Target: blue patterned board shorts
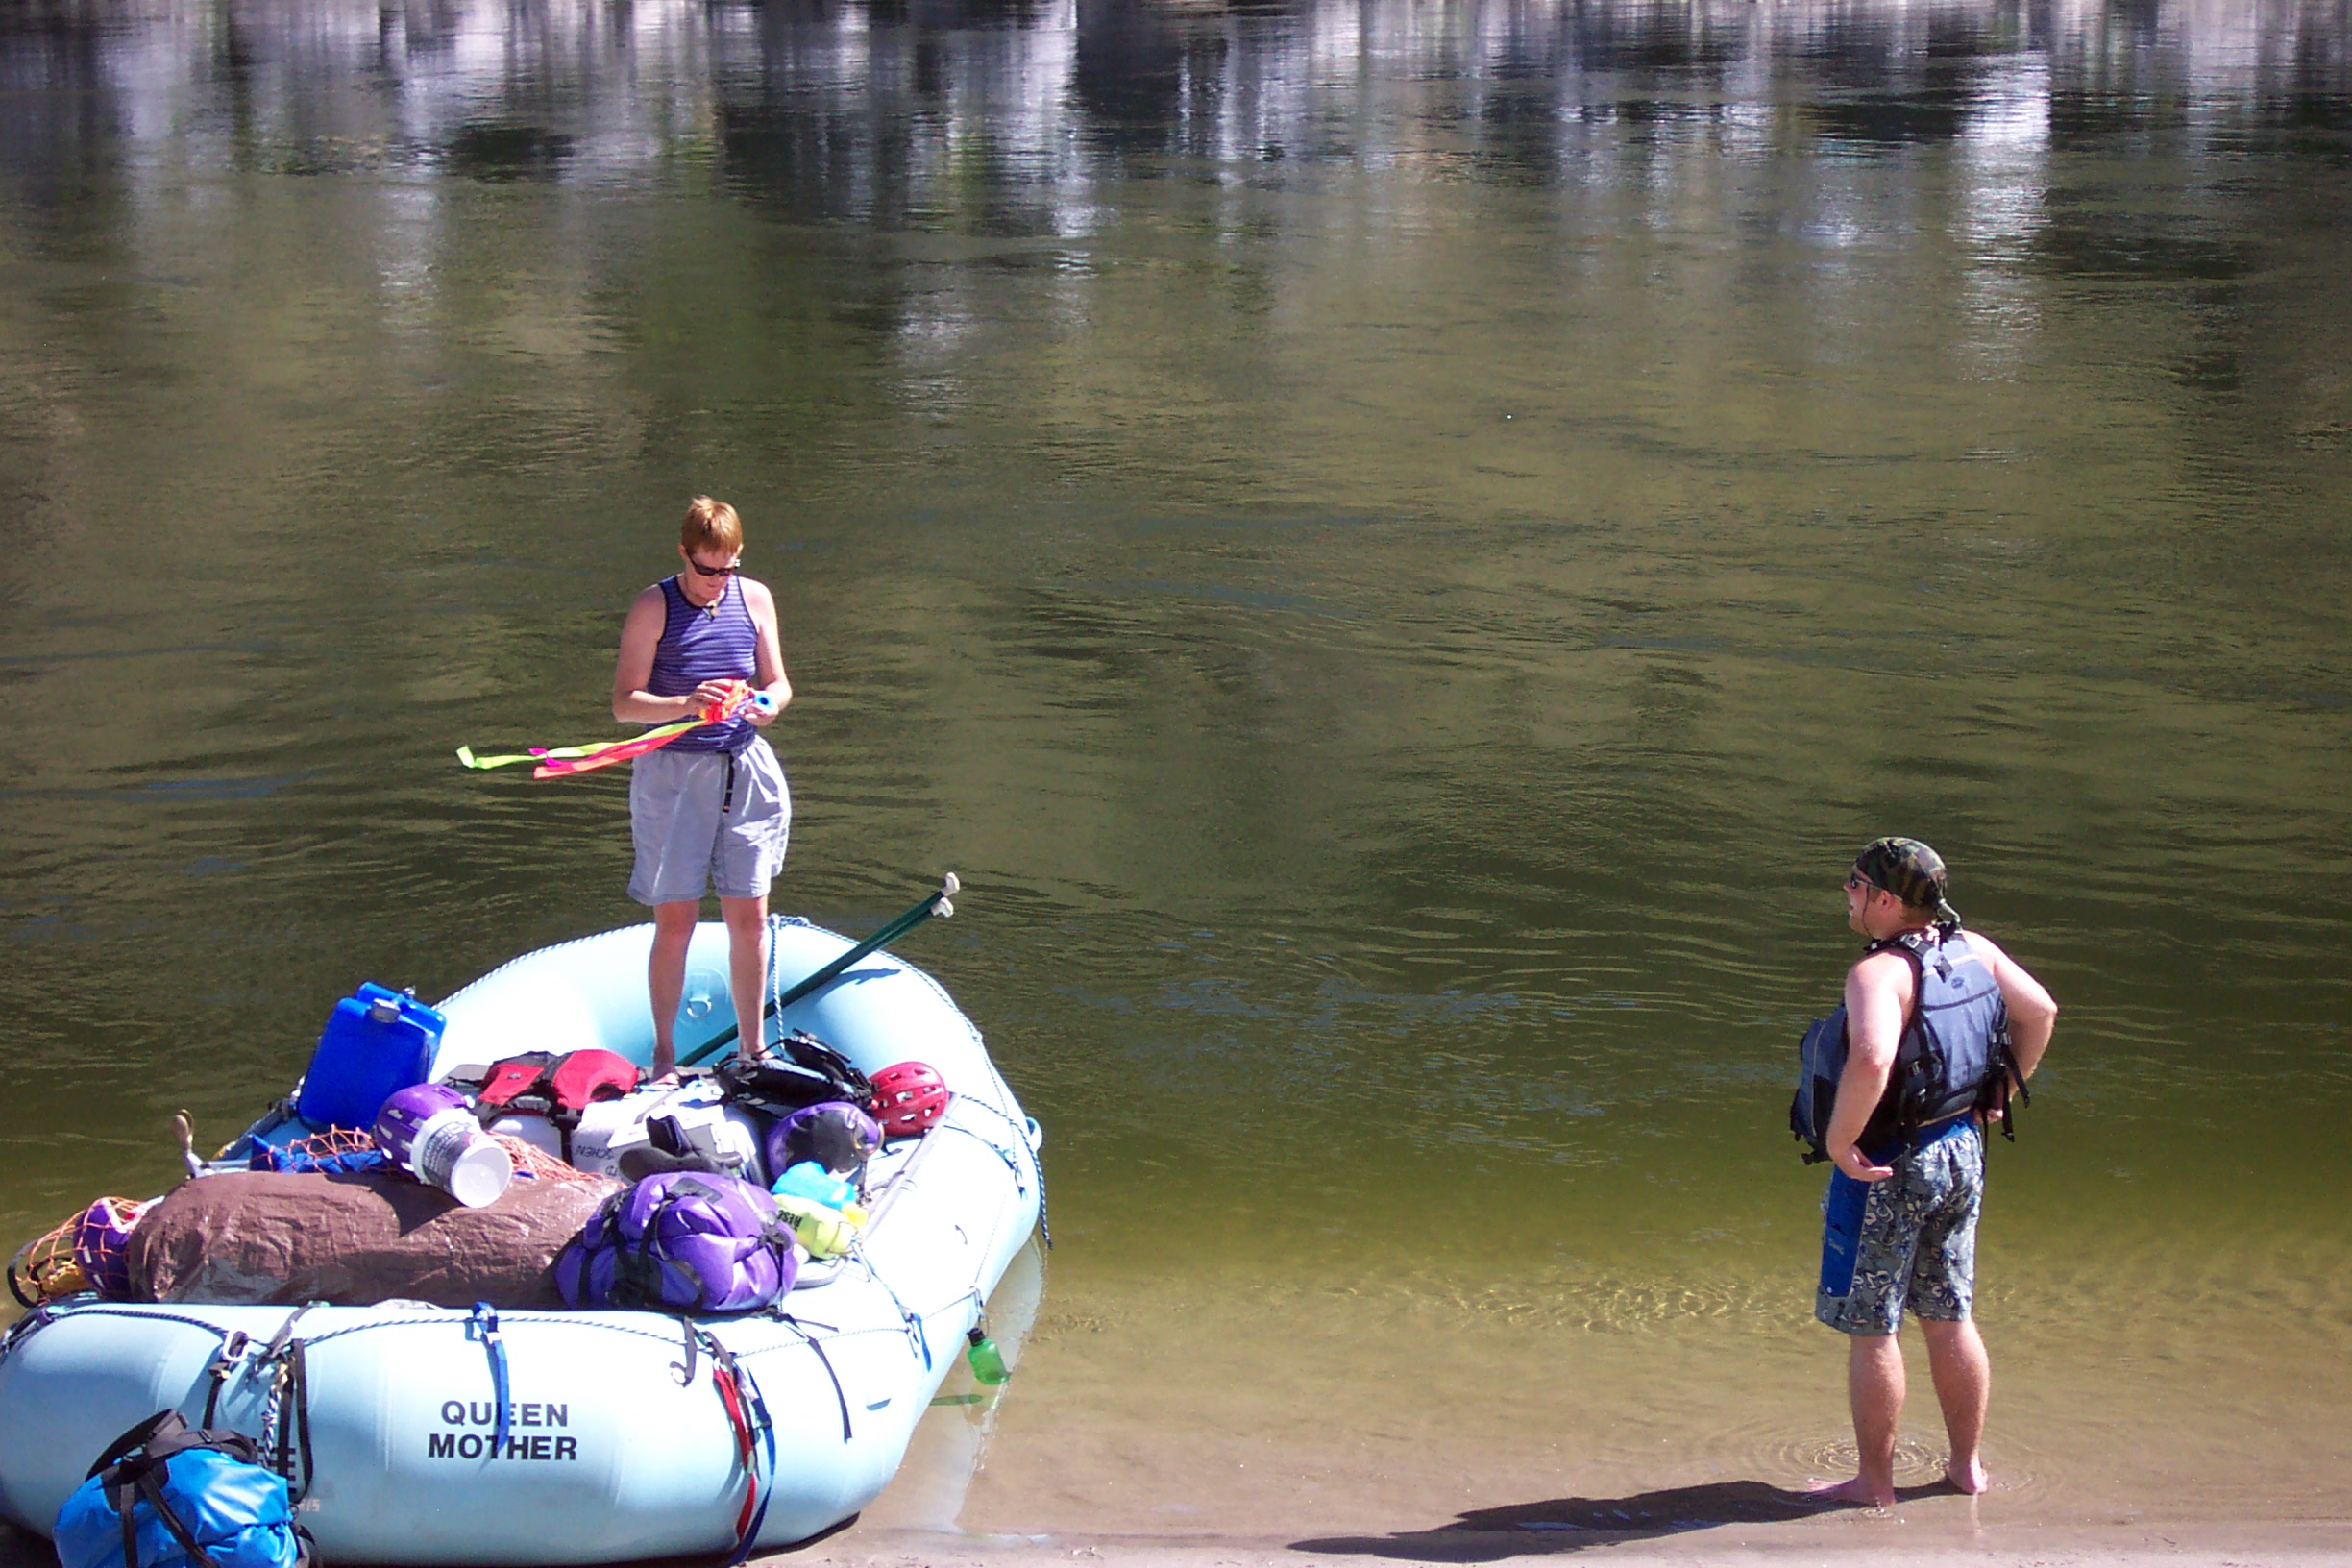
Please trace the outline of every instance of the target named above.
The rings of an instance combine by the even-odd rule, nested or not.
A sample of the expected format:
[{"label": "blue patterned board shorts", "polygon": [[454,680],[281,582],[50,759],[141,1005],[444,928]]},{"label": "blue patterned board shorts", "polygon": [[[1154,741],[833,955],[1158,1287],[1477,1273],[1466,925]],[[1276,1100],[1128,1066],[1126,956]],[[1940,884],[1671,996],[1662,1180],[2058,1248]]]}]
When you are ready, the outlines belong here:
[{"label": "blue patterned board shorts", "polygon": [[1972,1313],[1975,1236],[1984,1181],[1984,1144],[1973,1118],[1964,1116],[1923,1133],[1916,1149],[1902,1151],[1894,1175],[1878,1183],[1861,1183],[1840,1171],[1832,1174],[1824,1201],[1825,1234],[1815,1316],[1823,1323],[1851,1335],[1895,1334],[1906,1308],[1923,1319],[1961,1321]]}]

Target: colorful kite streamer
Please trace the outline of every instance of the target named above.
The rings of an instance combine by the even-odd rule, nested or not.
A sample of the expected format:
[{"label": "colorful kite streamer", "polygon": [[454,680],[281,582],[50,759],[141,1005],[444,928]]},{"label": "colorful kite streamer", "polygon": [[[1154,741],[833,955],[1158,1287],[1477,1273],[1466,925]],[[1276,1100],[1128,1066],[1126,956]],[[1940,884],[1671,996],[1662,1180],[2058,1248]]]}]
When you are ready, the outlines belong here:
[{"label": "colorful kite streamer", "polygon": [[455,754],[463,768],[488,770],[526,762],[537,764],[532,776],[538,780],[591,772],[655,750],[693,729],[733,719],[747,705],[770,709],[773,699],[741,680],[731,682],[729,696],[722,702],[703,704],[698,716],[661,725],[636,736],[606,743],[562,747],[531,747],[523,752],[478,758],[469,747],[459,747]]}]

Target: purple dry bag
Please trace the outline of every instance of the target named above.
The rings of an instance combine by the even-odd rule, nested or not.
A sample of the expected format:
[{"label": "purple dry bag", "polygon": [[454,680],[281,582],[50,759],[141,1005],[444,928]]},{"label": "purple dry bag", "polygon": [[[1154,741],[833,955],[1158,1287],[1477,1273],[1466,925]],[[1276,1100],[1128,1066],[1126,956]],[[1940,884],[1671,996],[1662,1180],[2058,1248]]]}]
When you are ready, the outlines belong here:
[{"label": "purple dry bag", "polygon": [[605,1202],[556,1260],[556,1284],[565,1302],[571,1307],[719,1312],[748,1311],[767,1305],[791,1289],[798,1267],[791,1232],[779,1222],[773,1197],[754,1185],[726,1175],[696,1171],[667,1171],[649,1176]]},{"label": "purple dry bag", "polygon": [[883,1139],[879,1124],[863,1107],[844,1101],[832,1101],[813,1105],[786,1114],[770,1128],[765,1140],[769,1170],[779,1176],[793,1164],[815,1160],[835,1175],[847,1175],[862,1185],[863,1169]]}]

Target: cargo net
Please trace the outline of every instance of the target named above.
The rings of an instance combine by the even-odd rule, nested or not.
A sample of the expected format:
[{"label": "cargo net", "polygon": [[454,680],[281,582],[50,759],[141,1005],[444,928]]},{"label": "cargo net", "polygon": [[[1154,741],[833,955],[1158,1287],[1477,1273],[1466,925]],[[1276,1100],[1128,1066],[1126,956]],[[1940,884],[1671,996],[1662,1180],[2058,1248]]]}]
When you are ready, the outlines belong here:
[{"label": "cargo net", "polygon": [[287,1156],[322,1163],[342,1156],[377,1151],[378,1146],[371,1132],[352,1128],[332,1127],[324,1132],[290,1140],[282,1147]]},{"label": "cargo net", "polygon": [[380,1168],[385,1162],[369,1131],[334,1126],[323,1132],[289,1140],[280,1147],[257,1142],[249,1162],[251,1169],[299,1173],[321,1172],[351,1172]]},{"label": "cargo net", "polygon": [[582,1171],[522,1139],[503,1134],[490,1134],[492,1138],[510,1157],[516,1180],[532,1180],[559,1184],[595,1184],[604,1179]]},{"label": "cargo net", "polygon": [[[301,1171],[331,1171],[378,1168],[387,1163],[371,1133],[355,1129],[336,1128],[287,1142],[281,1150],[268,1151],[271,1168]],[[503,1134],[488,1135],[508,1153],[516,1179],[558,1183],[592,1183],[598,1180],[523,1139]]]},{"label": "cargo net", "polygon": [[119,1296],[129,1294],[127,1246],[131,1228],[147,1206],[132,1199],[111,1196],[99,1199],[18,1251],[8,1267],[8,1284],[13,1296],[29,1310],[70,1295],[91,1292]]}]

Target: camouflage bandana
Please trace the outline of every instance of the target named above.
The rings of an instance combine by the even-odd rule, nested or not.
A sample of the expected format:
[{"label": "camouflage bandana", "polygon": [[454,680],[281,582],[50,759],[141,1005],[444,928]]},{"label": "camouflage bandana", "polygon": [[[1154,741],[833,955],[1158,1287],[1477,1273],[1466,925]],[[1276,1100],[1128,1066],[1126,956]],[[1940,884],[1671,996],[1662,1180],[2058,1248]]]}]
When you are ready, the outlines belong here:
[{"label": "camouflage bandana", "polygon": [[1885,836],[1871,843],[1855,857],[1854,868],[1863,880],[1898,897],[1908,907],[1932,911],[1938,923],[1959,925],[1959,916],[1946,900],[1948,874],[1943,859],[1931,846],[1918,840]]}]

